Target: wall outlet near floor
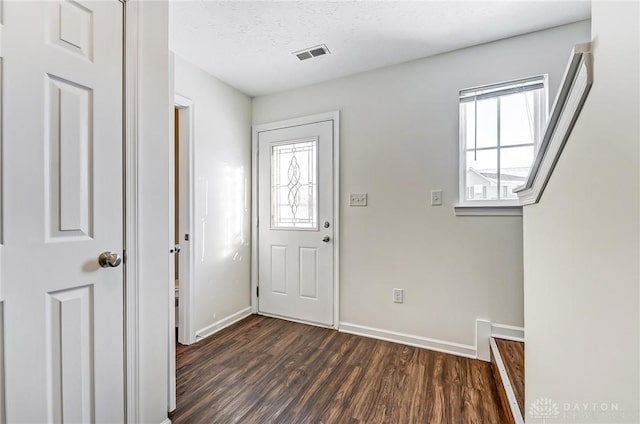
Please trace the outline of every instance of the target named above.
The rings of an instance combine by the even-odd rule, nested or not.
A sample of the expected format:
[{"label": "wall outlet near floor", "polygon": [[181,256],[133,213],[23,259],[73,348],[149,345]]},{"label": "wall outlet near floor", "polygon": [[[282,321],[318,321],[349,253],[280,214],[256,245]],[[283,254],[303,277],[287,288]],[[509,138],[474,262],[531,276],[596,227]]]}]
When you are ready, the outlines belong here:
[{"label": "wall outlet near floor", "polygon": [[349,196],[349,205],[352,206],[367,206],[367,197],[368,197],[367,193],[351,193]]},{"label": "wall outlet near floor", "polygon": [[434,206],[441,206],[442,204],[442,190],[432,190],[431,193],[431,205]]},{"label": "wall outlet near floor", "polygon": [[393,302],[396,303],[403,303],[404,299],[404,293],[403,289],[395,288],[393,290]]}]

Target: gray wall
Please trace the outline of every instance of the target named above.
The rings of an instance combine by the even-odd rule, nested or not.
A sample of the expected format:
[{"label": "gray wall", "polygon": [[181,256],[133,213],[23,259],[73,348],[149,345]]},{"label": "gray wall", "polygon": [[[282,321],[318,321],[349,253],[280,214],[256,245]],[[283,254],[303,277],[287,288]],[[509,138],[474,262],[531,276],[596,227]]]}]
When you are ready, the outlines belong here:
[{"label": "gray wall", "polygon": [[[539,204],[524,208],[525,318],[527,335],[526,350],[526,406],[545,396],[558,404],[560,416],[552,422],[639,422],[640,380],[639,353],[640,209],[640,100],[640,37],[639,6],[637,2],[624,3],[594,2],[592,12],[595,80],[586,103]],[[578,403],[575,417],[566,408],[573,410]],[[612,404],[617,405],[618,411],[611,412]],[[528,422],[541,422],[530,417]]]},{"label": "gray wall", "polygon": [[250,306],[250,222],[251,154],[251,99],[247,96],[179,57],[175,55],[175,92],[192,100],[194,105],[195,191],[195,232],[193,241],[195,261],[195,268],[192,316],[192,327],[197,333],[218,322]]},{"label": "gray wall", "polygon": [[[498,323],[523,326],[522,217],[455,217],[451,208],[458,200],[458,91],[464,88],[545,73],[549,74],[550,93],[557,91],[572,45],[590,40],[590,23],[585,21],[453,52],[286,92],[255,98],[253,102],[253,123],[257,124],[334,110],[341,110],[341,258],[340,318],[343,322],[475,346],[475,319],[482,318]],[[348,208],[349,192],[369,192],[369,207]],[[444,206],[429,207],[429,191],[443,188]],[[405,304],[392,304],[393,287],[405,288]]]}]

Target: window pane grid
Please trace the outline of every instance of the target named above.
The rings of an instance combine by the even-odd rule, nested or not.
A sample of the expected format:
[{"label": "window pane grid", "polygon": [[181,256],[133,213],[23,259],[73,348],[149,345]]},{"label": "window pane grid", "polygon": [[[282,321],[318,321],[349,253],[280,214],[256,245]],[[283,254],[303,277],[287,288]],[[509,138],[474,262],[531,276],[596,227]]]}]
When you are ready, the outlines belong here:
[{"label": "window pane grid", "polygon": [[[504,146],[504,145],[500,147],[500,149],[505,150],[513,148],[526,147],[536,146],[535,145],[534,143],[531,143],[527,144],[517,144]],[[486,150],[494,150],[497,148],[495,147],[485,147],[481,148],[476,148],[478,149],[471,148],[467,148],[466,151],[469,152],[479,151]]]},{"label": "window pane grid", "polygon": [[[511,90],[508,84],[503,84],[499,94],[488,98],[475,97],[473,101],[461,97],[460,110],[460,132],[462,152],[461,159],[461,198],[468,201],[489,200],[499,201],[518,199],[512,190],[525,183],[543,129],[542,125],[546,114],[544,86],[529,87],[525,90]],[[481,94],[481,87],[473,94]],[[521,82],[514,81],[514,88]],[[540,77],[540,81],[544,81],[544,77]]]}]

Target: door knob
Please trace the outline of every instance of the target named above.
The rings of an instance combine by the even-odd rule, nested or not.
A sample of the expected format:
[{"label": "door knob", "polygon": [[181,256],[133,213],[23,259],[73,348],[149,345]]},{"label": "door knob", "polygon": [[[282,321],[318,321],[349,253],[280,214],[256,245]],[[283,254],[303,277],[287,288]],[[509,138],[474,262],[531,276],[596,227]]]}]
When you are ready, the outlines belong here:
[{"label": "door knob", "polygon": [[324,242],[328,242],[330,241],[330,237],[328,236],[324,236],[322,240]]},{"label": "door knob", "polygon": [[116,253],[110,252],[104,252],[99,255],[98,261],[100,266],[104,268],[117,267],[122,263],[122,259],[120,255]]}]

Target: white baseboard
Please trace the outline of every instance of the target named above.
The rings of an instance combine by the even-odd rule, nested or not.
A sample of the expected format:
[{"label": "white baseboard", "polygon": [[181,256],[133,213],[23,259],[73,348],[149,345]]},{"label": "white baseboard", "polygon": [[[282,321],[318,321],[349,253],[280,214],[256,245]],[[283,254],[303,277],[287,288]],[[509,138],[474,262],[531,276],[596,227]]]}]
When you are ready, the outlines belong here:
[{"label": "white baseboard", "polygon": [[476,322],[476,355],[477,359],[485,361],[490,362],[490,347],[489,338],[490,340],[492,329],[491,331],[492,326],[491,322],[487,320],[477,319]]},{"label": "white baseboard", "polygon": [[218,321],[211,324],[201,329],[196,332],[196,342],[197,342],[243,319],[252,314],[251,306],[244,309]]},{"label": "white baseboard", "polygon": [[488,362],[490,361],[490,338],[493,337],[515,341],[524,342],[524,328],[515,326],[500,324],[492,324],[490,321],[482,319],[476,319],[476,358]]},{"label": "white baseboard", "polygon": [[170,419],[168,418],[164,420],[161,424],[170,424],[172,423]]},{"label": "white baseboard", "polygon": [[423,348],[440,352],[447,353],[469,358],[476,359],[476,348],[473,346],[455,343],[418,336],[364,326],[344,322],[340,322],[338,331],[342,332],[387,341]]},{"label": "white baseboard", "polygon": [[492,337],[490,340],[490,347],[495,359],[496,364],[509,405],[515,424],[524,424],[523,416],[516,399],[514,391],[507,374],[505,366],[495,341]]},{"label": "white baseboard", "polygon": [[525,329],[522,327],[513,326],[509,325],[495,324],[491,324],[491,336],[494,337],[509,340],[521,342],[525,342]]}]

